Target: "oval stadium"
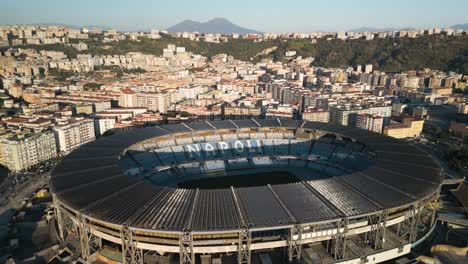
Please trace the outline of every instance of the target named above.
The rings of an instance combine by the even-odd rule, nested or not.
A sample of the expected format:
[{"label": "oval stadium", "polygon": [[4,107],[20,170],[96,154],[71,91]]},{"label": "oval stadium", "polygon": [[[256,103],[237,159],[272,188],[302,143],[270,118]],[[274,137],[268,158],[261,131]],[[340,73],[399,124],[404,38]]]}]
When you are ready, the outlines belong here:
[{"label": "oval stadium", "polygon": [[123,263],[359,263],[378,263],[409,253],[412,247],[423,241],[434,228],[435,209],[443,177],[441,167],[425,152],[403,141],[355,128],[299,120],[279,119],[250,119],[242,120],[204,121],[119,130],[79,148],[64,158],[51,173],[50,182],[59,234],[64,241],[74,239],[84,260],[105,259]]}]

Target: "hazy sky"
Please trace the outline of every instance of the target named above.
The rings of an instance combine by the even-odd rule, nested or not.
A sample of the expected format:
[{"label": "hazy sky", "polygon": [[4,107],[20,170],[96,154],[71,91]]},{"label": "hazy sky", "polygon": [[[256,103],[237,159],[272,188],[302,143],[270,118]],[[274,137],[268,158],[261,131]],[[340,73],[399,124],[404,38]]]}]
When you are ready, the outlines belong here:
[{"label": "hazy sky", "polygon": [[326,0],[295,0],[291,1],[277,0],[125,0],[0,0],[0,24],[13,24],[60,23],[72,25],[102,25],[124,30],[144,29],[153,28],[164,29],[186,19],[190,19],[203,22],[215,17],[224,17],[241,26],[266,32],[273,32],[327,30],[334,31],[347,30],[361,26],[380,27],[430,27],[439,26],[443,27],[455,24],[468,22],[468,0]]}]

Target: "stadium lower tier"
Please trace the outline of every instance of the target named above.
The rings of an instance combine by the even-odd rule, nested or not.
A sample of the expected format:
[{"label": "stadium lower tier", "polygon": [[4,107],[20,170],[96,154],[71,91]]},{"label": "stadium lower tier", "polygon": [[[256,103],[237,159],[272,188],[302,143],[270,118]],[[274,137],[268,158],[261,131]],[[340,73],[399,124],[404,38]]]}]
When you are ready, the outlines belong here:
[{"label": "stadium lower tier", "polygon": [[[253,258],[268,258],[256,255],[267,250],[283,252],[287,261],[329,258],[330,262],[375,263],[406,253],[416,241],[433,228],[436,204],[442,180],[442,172],[438,164],[423,151],[402,141],[359,129],[305,121],[275,119],[271,120],[247,120],[186,123],[120,131],[81,147],[63,159],[51,173],[50,184],[54,197],[59,234],[63,240],[71,233],[79,238],[83,257],[88,260],[95,256],[115,256],[116,250],[124,263],[156,262],[165,259],[177,260],[183,263],[198,263],[208,258],[233,257],[239,263],[250,263]],[[240,174],[243,179],[240,185],[223,188],[205,187],[201,183],[210,180],[222,181]],[[286,183],[276,183],[273,175],[263,176],[269,172],[287,172],[295,177]],[[257,185],[255,175],[268,179]]]},{"label": "stadium lower tier", "polygon": [[89,261],[99,260],[109,262],[115,261],[123,263],[206,263],[207,259],[224,263],[250,263],[252,259],[258,259],[256,263],[273,260],[277,263],[295,262],[300,259],[305,263],[380,263],[410,253],[412,247],[425,239],[435,229],[435,206],[439,195],[435,195],[405,208],[380,212],[358,217],[332,219],[311,224],[294,224],[262,229],[246,229],[206,232],[173,232],[151,231],[116,225],[81,216],[57,203],[57,215],[61,218],[62,228],[67,230],[65,236],[77,237],[81,245],[82,255]]}]

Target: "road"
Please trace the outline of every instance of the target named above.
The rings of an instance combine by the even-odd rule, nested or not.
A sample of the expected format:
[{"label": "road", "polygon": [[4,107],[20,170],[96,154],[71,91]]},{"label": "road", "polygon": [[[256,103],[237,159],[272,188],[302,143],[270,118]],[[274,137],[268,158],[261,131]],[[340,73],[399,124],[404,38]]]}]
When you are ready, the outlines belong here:
[{"label": "road", "polygon": [[10,178],[8,182],[6,181],[2,184],[8,184],[2,188],[8,187],[3,193],[0,197],[0,215],[4,213],[7,210],[20,208],[23,200],[30,197],[32,193],[41,188],[47,186],[49,172],[44,172],[44,173],[36,175],[25,181],[14,185],[13,186]]},{"label": "road", "polygon": [[0,166],[0,187],[4,181],[8,176],[8,171],[9,173],[8,169],[2,166]]}]

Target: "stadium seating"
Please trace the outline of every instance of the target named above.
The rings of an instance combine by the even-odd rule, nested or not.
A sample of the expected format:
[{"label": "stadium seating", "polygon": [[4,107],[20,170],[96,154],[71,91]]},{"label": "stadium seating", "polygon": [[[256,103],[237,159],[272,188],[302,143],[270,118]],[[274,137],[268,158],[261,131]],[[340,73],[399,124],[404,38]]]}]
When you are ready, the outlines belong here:
[{"label": "stadium seating", "polygon": [[189,134],[185,137],[181,137],[175,140],[165,140],[154,143],[146,143],[144,147],[147,151],[129,150],[126,156],[122,158],[121,165],[126,174],[133,175],[139,174],[143,171],[149,172],[170,166],[177,175],[192,175],[199,174],[204,171],[237,169],[253,167],[299,167],[312,169],[332,175],[339,175],[346,171],[350,172],[367,167],[372,162],[363,144],[347,139],[341,139],[331,135],[326,135],[316,140],[296,139],[293,133],[269,132],[267,133],[250,133],[211,135],[203,137]]}]

